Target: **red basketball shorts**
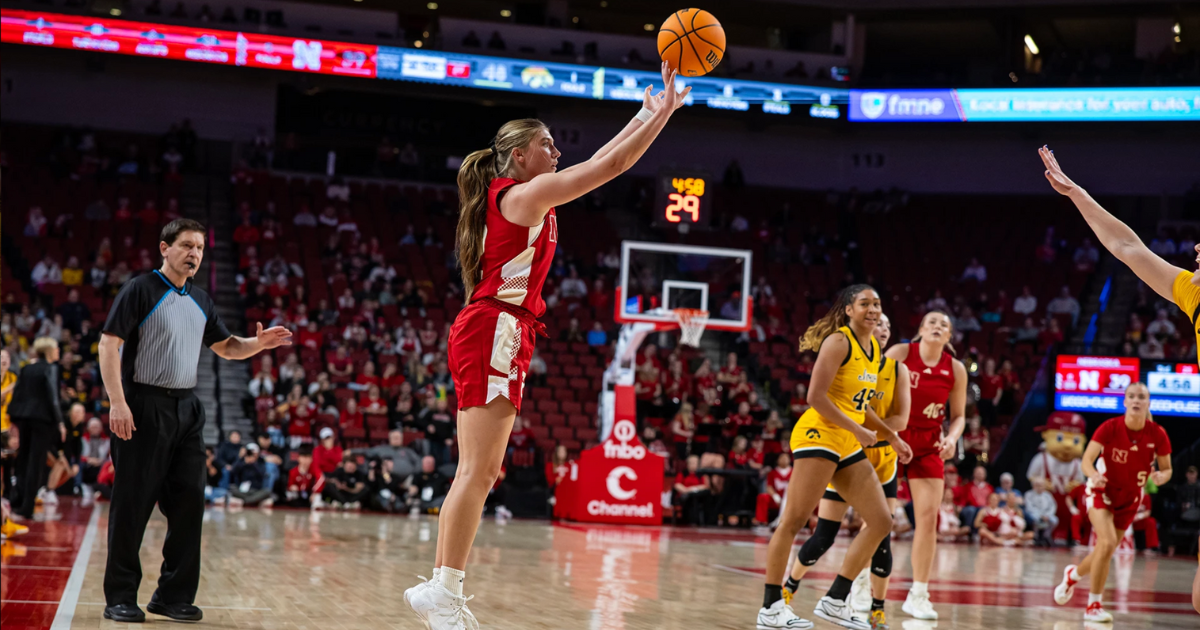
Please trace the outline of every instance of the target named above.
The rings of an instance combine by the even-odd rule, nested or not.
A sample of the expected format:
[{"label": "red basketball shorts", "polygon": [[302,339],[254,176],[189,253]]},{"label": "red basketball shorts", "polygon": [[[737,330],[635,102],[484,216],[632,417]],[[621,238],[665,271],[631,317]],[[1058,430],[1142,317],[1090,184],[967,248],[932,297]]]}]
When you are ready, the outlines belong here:
[{"label": "red basketball shorts", "polygon": [[1102,489],[1088,488],[1085,495],[1085,504],[1088,510],[1095,509],[1107,510],[1112,513],[1116,532],[1119,539],[1133,522],[1141,502],[1140,494],[1137,500],[1131,502],[1126,505],[1114,505]]},{"label": "red basketball shorts", "polygon": [[516,316],[484,300],[471,303],[460,312],[451,328],[448,340],[448,362],[456,393],[459,409],[485,405],[499,396],[509,399],[519,414],[525,380],[535,345],[536,331]]},{"label": "red basketball shorts", "polygon": [[913,451],[913,459],[907,464],[901,464],[899,473],[901,477],[905,477],[909,479],[944,479],[944,462],[936,445],[941,437],[941,429],[913,429],[901,432],[900,437],[907,442]]}]

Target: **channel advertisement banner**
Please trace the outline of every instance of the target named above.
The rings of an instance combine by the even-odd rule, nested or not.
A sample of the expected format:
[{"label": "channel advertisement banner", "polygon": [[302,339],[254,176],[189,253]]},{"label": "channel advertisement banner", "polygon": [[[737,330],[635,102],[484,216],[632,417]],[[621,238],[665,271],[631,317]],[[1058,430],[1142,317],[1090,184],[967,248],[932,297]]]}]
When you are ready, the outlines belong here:
[{"label": "channel advertisement banner", "polygon": [[1200,120],[1200,87],[1174,88],[1080,88],[1058,89],[953,89],[931,90],[850,90],[849,120],[853,122],[1005,122],[1028,121],[1165,121]]},{"label": "channel advertisement banner", "polygon": [[40,13],[5,9],[0,17],[0,41],[8,43],[237,66],[375,78],[375,45],[265,35],[200,27],[157,24],[83,16]]}]

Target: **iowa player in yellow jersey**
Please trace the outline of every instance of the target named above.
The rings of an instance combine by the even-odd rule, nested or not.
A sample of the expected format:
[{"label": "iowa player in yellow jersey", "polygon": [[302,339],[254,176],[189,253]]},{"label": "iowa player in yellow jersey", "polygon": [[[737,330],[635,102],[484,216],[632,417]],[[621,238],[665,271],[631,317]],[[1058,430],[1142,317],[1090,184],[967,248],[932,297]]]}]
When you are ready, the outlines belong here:
[{"label": "iowa player in yellow jersey", "polygon": [[[1197,347],[1200,351],[1200,276],[1171,264],[1151,251],[1132,229],[1107,211],[1082,188],[1065,175],[1054,154],[1046,145],[1038,150],[1045,169],[1044,174],[1055,191],[1070,198],[1104,247],[1129,268],[1156,293],[1177,305],[1189,318],[1197,336]],[[1198,571],[1193,588],[1193,604],[1200,613],[1200,571]],[[1193,246],[1197,253],[1196,263],[1200,265],[1200,243]]]},{"label": "iowa player in yellow jersey", "polygon": [[813,611],[818,617],[849,627],[866,627],[865,619],[853,613],[847,601],[854,576],[868,561],[885,536],[891,531],[892,519],[884,491],[863,451],[881,438],[891,442],[902,462],[911,459],[911,450],[890,427],[883,423],[871,407],[877,381],[882,351],[872,335],[882,315],[878,293],[868,285],[854,285],[840,292],[829,312],[806,331],[800,343],[800,351],[817,350],[817,357],[810,382],[808,403],[812,406],[797,422],[792,432],[793,470],[789,484],[786,503],[768,549],[763,605],[757,617],[757,630],[812,628],[812,623],[798,617],[783,599],[782,588],[792,544],[832,480],[844,498],[857,508],[868,528],[853,541],[846,555],[846,564],[856,569],[838,577]]},{"label": "iowa player in yellow jersey", "polygon": [[[869,613],[868,620],[871,630],[881,630],[887,627],[884,606],[889,578],[892,568],[890,532],[876,548],[871,560],[869,575],[866,567],[843,565],[842,572],[846,574],[858,572],[851,591],[851,607],[858,612]],[[832,484],[826,488],[818,509],[818,523],[814,533],[801,548],[784,585],[784,599],[789,604],[802,578],[833,544],[849,506]],[[883,356],[880,361],[877,383],[871,406],[879,417],[896,433],[903,431],[908,421],[911,400],[908,368],[903,364]],[[863,450],[884,490],[890,512],[894,514],[897,507],[897,453],[888,441],[881,440]],[[890,335],[890,320],[881,314],[873,335],[880,349],[886,348]]]}]

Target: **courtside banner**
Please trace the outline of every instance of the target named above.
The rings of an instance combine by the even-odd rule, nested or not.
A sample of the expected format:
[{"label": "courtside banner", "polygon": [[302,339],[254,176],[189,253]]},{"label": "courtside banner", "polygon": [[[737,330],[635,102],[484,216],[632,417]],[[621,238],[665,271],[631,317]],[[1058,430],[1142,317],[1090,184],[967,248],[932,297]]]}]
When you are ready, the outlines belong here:
[{"label": "courtside banner", "polygon": [[853,122],[1002,122],[1035,121],[1200,121],[1200,87],[1180,87],[1176,88],[1075,88],[1053,89],[955,89],[933,90],[851,90],[849,120]]},{"label": "courtside banner", "polygon": [[166,25],[84,16],[51,14],[5,9],[0,16],[0,41],[7,43],[227,65],[374,78],[377,47],[372,45],[257,34],[201,27]]},{"label": "courtside banner", "polygon": [[572,466],[567,480],[557,486],[555,516],[569,520],[617,524],[662,525],[662,497],[664,478],[664,458],[649,452],[638,437],[635,423],[629,419],[619,419],[614,425],[610,436],[605,442],[582,453],[577,464]]}]

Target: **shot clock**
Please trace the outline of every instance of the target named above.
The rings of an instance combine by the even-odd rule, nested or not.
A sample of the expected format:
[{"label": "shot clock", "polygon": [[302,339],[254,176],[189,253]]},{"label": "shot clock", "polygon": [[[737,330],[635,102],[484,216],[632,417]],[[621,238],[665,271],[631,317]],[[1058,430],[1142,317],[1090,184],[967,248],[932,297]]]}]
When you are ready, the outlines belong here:
[{"label": "shot clock", "polygon": [[712,178],[707,173],[672,170],[661,171],[657,179],[653,224],[657,227],[677,227],[685,231],[689,228],[708,229],[711,214]]}]

